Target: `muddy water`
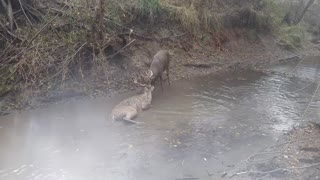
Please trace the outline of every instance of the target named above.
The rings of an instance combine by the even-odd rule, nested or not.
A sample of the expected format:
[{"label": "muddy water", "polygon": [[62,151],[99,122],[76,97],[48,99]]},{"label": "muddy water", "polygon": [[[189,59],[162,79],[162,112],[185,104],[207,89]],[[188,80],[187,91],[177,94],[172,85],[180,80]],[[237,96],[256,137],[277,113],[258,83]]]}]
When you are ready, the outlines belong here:
[{"label": "muddy water", "polygon": [[[122,99],[131,95],[129,94],[113,98],[98,99],[90,101],[78,101],[65,104],[53,105],[47,108],[25,112],[20,112],[6,116],[0,117],[0,180],[82,180],[143,180],[206,179],[214,179],[221,178],[224,173],[235,169],[252,154],[272,145],[286,132],[296,125],[307,119],[317,120],[320,115],[317,111],[319,96],[315,96],[307,111],[305,111],[315,89],[320,75],[319,58],[307,58],[303,61],[297,60],[287,61],[269,68],[273,73],[262,73],[249,70],[212,77],[196,78],[189,81],[177,81],[170,87],[166,87],[164,92],[157,90],[154,94],[153,107],[139,115],[136,120],[145,123],[141,125],[133,125],[120,122],[113,123],[108,116],[113,106]],[[295,76],[283,74],[283,72],[292,72]]]}]

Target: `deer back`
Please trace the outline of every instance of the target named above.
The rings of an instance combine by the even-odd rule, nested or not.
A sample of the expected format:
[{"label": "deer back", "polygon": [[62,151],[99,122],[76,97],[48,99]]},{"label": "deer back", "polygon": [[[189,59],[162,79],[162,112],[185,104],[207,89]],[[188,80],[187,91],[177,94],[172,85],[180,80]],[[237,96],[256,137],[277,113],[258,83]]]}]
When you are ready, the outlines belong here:
[{"label": "deer back", "polygon": [[170,60],[169,52],[165,50],[161,50],[157,52],[153,58],[152,62],[150,66],[150,70],[151,70],[154,77],[155,78],[156,78],[164,71],[168,68]]},{"label": "deer back", "polygon": [[134,108],[138,111],[140,111],[146,107],[144,106],[147,106],[151,104],[152,98],[152,92],[154,88],[153,86],[149,87],[145,87],[144,89],[144,92],[141,94],[133,96],[120,102],[120,105],[119,103],[118,107],[125,106],[129,106]]}]

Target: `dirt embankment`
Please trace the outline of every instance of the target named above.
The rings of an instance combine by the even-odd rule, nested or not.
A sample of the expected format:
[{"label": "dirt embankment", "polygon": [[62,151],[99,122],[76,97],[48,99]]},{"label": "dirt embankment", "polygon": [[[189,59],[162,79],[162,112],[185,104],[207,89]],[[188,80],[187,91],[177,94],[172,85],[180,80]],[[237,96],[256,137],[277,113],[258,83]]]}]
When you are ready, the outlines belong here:
[{"label": "dirt embankment", "polygon": [[[10,96],[10,94],[1,100],[2,114],[18,108],[32,108],[59,101],[62,102],[68,98],[73,97],[86,97],[109,96],[115,94],[140,89],[133,83],[132,78],[148,68],[148,64],[152,59],[153,55],[160,49],[168,49],[172,57],[170,65],[170,75],[172,80],[176,80],[201,75],[211,74],[221,71],[227,71],[250,66],[256,66],[298,55],[284,50],[277,46],[275,37],[257,37],[253,39],[248,39],[243,37],[231,39],[223,45],[222,50],[215,47],[214,41],[210,40],[206,41],[201,41],[186,34],[179,37],[174,36],[165,38],[143,39],[136,37],[136,41],[127,47],[123,53],[109,62],[110,66],[107,67],[105,73],[105,79],[94,79],[83,81],[72,81],[63,88],[48,91],[33,97]],[[27,89],[22,94],[27,94],[34,89]]]},{"label": "dirt embankment", "polygon": [[[16,37],[8,34],[12,41],[5,41],[5,47],[1,56],[6,59],[0,69],[2,74],[0,81],[0,115],[16,109],[33,108],[54,102],[64,100],[69,97],[87,97],[106,96],[139,89],[133,82],[132,78],[146,70],[154,54],[161,49],[168,49],[171,55],[170,74],[172,80],[186,78],[239,68],[258,65],[303,54],[304,51],[294,53],[283,50],[278,45],[280,41],[278,35],[273,35],[271,28],[279,26],[278,18],[272,18],[282,15],[275,13],[275,4],[253,2],[245,5],[235,3],[195,2],[172,4],[167,1],[157,1],[153,4],[149,1],[142,1],[138,4],[125,1],[109,1],[117,4],[99,2],[96,9],[92,8],[91,4],[60,3],[39,8],[50,18],[41,21],[31,22],[34,27],[26,26],[23,22],[19,29],[12,30]],[[115,14],[111,13],[115,9],[119,10]],[[18,16],[14,18],[25,18],[25,16]],[[291,42],[288,36],[286,42]],[[293,28],[299,32],[300,28]],[[294,32],[293,37],[298,37]],[[305,48],[309,50],[315,48]]]}]

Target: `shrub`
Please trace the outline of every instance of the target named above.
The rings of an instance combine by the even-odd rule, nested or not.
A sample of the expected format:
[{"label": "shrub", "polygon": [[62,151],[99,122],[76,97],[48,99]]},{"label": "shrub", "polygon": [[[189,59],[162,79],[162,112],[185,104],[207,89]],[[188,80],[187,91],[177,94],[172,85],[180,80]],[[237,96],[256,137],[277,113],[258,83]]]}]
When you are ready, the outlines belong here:
[{"label": "shrub", "polygon": [[280,31],[280,43],[279,41],[280,46],[288,50],[293,51],[297,49],[297,48],[301,48],[305,37],[304,36],[304,30],[302,27],[294,26],[291,26],[283,28]]},{"label": "shrub", "polygon": [[155,19],[159,17],[160,9],[161,11],[161,6],[159,0],[139,0],[139,15],[143,17],[144,17],[152,22],[154,22]]}]

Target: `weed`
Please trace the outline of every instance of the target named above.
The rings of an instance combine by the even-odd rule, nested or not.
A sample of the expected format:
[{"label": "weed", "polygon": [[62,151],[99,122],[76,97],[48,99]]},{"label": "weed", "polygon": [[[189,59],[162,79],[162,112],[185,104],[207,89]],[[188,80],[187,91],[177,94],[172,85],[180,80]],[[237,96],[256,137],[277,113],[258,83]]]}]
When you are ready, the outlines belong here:
[{"label": "weed", "polygon": [[301,48],[305,37],[304,34],[304,30],[302,27],[296,26],[288,26],[290,27],[285,27],[280,30],[280,43],[279,41],[280,46],[281,46],[286,49],[292,51],[296,50],[297,48]]},{"label": "weed", "polygon": [[160,9],[161,11],[161,6],[159,0],[139,0],[139,7],[140,13],[143,17],[147,17],[152,23],[156,17],[157,18],[159,15]]}]

